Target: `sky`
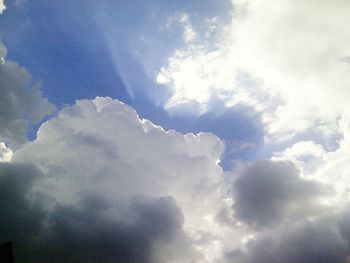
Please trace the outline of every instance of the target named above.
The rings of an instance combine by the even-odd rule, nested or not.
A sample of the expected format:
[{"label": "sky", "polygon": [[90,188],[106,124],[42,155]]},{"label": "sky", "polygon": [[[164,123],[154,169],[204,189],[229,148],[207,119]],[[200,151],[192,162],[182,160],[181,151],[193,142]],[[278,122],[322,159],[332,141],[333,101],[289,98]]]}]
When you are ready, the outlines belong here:
[{"label": "sky", "polygon": [[15,262],[105,262],[128,263],[152,262],[157,263],[350,262],[350,113],[347,105],[350,100],[350,32],[349,28],[350,2],[343,0],[259,0],[91,1],[0,0],[0,193],[0,243],[13,240]]}]

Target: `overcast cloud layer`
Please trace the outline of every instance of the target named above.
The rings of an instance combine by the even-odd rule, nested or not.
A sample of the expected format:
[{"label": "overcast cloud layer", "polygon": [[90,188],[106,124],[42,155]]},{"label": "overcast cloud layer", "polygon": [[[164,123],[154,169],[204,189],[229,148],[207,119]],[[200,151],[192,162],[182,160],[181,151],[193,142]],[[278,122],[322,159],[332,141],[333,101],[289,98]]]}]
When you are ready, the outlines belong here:
[{"label": "overcast cloud layer", "polygon": [[[209,263],[350,262],[349,163],[350,125],[347,104],[349,100],[349,31],[347,27],[350,7],[347,1],[272,1],[232,0],[232,19],[228,22],[218,17],[207,17],[200,28],[189,13],[175,11],[160,29],[167,30],[180,26],[183,43],[154,76],[159,88],[169,88],[172,94],[163,106],[168,112],[177,116],[196,115],[214,119],[211,123],[220,125],[222,121],[214,118],[222,113],[251,115],[256,129],[261,129],[264,139],[265,161],[252,157],[248,163],[234,154],[232,170],[224,170],[219,164],[230,144],[212,133],[185,134],[172,130],[166,130],[149,120],[141,118],[131,106],[110,97],[77,100],[73,105],[65,105],[52,116],[56,108],[43,94],[44,87],[33,83],[31,74],[17,63],[6,59],[8,49],[0,42],[0,193],[0,243],[13,240],[16,262],[105,262],[128,263],[150,262],[161,263]],[[237,147],[256,149],[243,134]],[[36,138],[28,140],[28,132],[35,125],[39,125]],[[236,123],[229,123],[242,134],[248,133],[248,128]],[[0,13],[6,12],[4,3],[0,0]]]}]

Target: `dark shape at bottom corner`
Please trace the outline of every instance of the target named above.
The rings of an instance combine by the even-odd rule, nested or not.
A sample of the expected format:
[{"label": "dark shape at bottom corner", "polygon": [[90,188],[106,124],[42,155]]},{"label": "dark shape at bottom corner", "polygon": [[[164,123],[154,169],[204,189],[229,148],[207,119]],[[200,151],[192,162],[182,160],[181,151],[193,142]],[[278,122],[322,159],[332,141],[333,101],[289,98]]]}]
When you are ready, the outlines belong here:
[{"label": "dark shape at bottom corner", "polygon": [[8,242],[4,243],[0,245],[0,262],[3,263],[14,263],[13,254],[12,240]]}]

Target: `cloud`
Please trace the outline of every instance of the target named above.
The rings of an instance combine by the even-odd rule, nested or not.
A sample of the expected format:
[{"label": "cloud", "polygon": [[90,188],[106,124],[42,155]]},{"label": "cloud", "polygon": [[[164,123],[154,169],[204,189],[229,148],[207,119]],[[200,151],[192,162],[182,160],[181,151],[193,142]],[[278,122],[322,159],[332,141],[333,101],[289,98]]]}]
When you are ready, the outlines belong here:
[{"label": "cloud", "polygon": [[[217,164],[223,151],[223,143],[215,135],[202,133],[197,135],[189,134],[184,135],[173,131],[166,131],[147,120],[141,120],[133,109],[118,101],[107,98],[77,101],[76,105],[64,108],[59,114],[42,125],[39,129],[37,139],[26,144],[14,152],[10,164],[4,164],[15,169],[19,165],[30,164],[38,175],[22,183],[27,188],[17,193],[24,207],[18,206],[24,211],[28,210],[35,214],[36,209],[41,212],[37,222],[39,230],[34,233],[22,232],[28,236],[23,242],[18,244],[18,258],[26,258],[33,253],[33,262],[46,262],[55,259],[69,262],[93,260],[99,258],[108,262],[139,262],[145,260],[156,262],[189,262],[197,260],[203,262],[212,252],[208,249],[214,241],[201,242],[197,240],[199,235],[217,235],[221,230],[211,230],[216,223],[212,219],[225,204],[220,198],[220,186],[222,170]],[[9,218],[15,218],[19,212],[15,204],[7,213]],[[26,169],[18,169],[17,176],[21,178],[26,176]],[[16,240],[21,236],[17,231],[6,237]],[[12,175],[5,170],[2,177],[9,181]],[[19,189],[20,179],[8,189]],[[41,200],[34,210],[30,205],[36,205],[37,200]],[[23,245],[26,240],[28,248]],[[26,222],[20,224],[25,226]]]},{"label": "cloud", "polygon": [[1,242],[11,240],[15,237],[18,242],[23,246],[28,246],[24,243],[36,235],[40,229],[44,219],[45,213],[40,205],[39,196],[33,195],[31,196],[31,200],[26,197],[34,180],[36,180],[41,174],[33,165],[27,164],[0,163],[0,187],[3,197],[0,202],[1,218],[0,217]]},{"label": "cloud", "polygon": [[[32,82],[30,74],[16,63],[3,60],[0,70],[0,191],[3,197],[0,201],[0,241],[14,240],[17,262],[174,262],[330,262],[346,262],[349,255],[350,221],[347,211],[349,196],[349,143],[350,128],[347,111],[348,55],[346,23],[348,15],[347,3],[338,0],[332,4],[313,0],[306,3],[283,0],[277,3],[258,1],[235,1],[231,20],[227,25],[216,17],[205,20],[203,29],[191,12],[173,17],[183,30],[182,41],[186,48],[178,49],[157,74],[157,83],[169,86],[175,92],[164,107],[180,119],[182,114],[194,111],[200,116],[191,128],[196,131],[212,131],[216,133],[183,134],[157,126],[145,119],[141,119],[132,108],[116,100],[99,97],[93,100],[79,100],[73,105],[64,107],[57,115],[41,125],[36,140],[28,142],[26,136],[29,126],[41,122],[54,108]],[[233,171],[224,172],[219,165],[225,146],[217,137],[241,140],[245,143],[233,141],[233,153],[257,148],[265,131],[267,137],[288,143],[262,150],[274,152],[271,160],[253,162],[249,164],[236,162]],[[120,44],[114,45],[118,35],[105,27],[108,36],[114,39],[107,44],[120,54]],[[135,49],[138,55],[158,41],[148,41],[144,36],[141,49]],[[6,57],[6,47],[0,44],[0,57]],[[330,150],[327,140],[339,139]],[[111,21],[116,18],[112,11]]]},{"label": "cloud", "polygon": [[277,156],[275,158],[299,160],[304,158],[311,157],[323,157],[326,152],[322,145],[321,144],[317,144],[313,141],[300,141],[287,148],[282,152],[278,152],[273,155]]},{"label": "cloud", "polygon": [[[132,201],[127,207],[118,209],[124,209],[129,216],[119,221],[112,218],[105,218],[104,215],[114,204],[105,201],[93,196],[90,196],[76,206],[62,205],[57,205],[54,210],[50,215],[48,220],[50,228],[41,238],[39,244],[41,248],[41,255],[35,255],[39,259],[44,257],[43,261],[53,261],[59,259],[64,259],[69,262],[128,262],[132,262],[151,261],[160,262],[159,258],[154,258],[153,249],[155,249],[155,241],[160,242],[169,243],[178,236],[182,234],[183,217],[181,211],[177,206],[172,198],[165,197],[157,198],[144,197],[142,196]],[[183,242],[186,242],[185,237]]]},{"label": "cloud", "polygon": [[326,197],[329,192],[326,187],[316,182],[304,179],[300,177],[300,172],[292,162],[288,161],[257,161],[245,169],[245,171],[235,180],[233,189],[234,201],[233,209],[234,209],[236,218],[254,227],[268,227],[281,222],[286,219],[291,221],[309,215],[308,216],[327,208],[321,205],[322,198]]},{"label": "cloud", "polygon": [[338,225],[338,217],[329,216],[313,222],[308,221],[292,226],[281,228],[271,233],[263,235],[247,244],[245,249],[229,254],[228,258],[237,262],[299,262],[348,262],[349,252],[349,245],[340,233]]},{"label": "cloud", "polygon": [[5,3],[4,5],[4,0],[0,0],[0,14],[2,14],[6,8]]},{"label": "cloud", "polygon": [[[4,142],[14,149],[27,141],[27,130],[30,125],[39,123],[44,117],[52,112],[56,108],[45,98],[44,98],[38,85],[33,84],[31,80],[31,75],[23,68],[19,66],[16,62],[6,61],[0,65],[0,91],[1,95],[0,100],[0,141]],[[6,56],[6,49],[3,48],[2,56]]]},{"label": "cloud", "polygon": [[221,214],[221,219],[226,220],[225,224],[237,227],[237,221],[247,226],[246,236],[242,240],[241,247],[228,248],[223,257],[221,262],[237,262],[241,263],[250,262],[347,262],[350,253],[349,238],[349,228],[348,202],[340,201],[345,197],[332,190],[335,185],[329,182],[324,184],[312,179],[318,177],[305,178],[295,164],[290,161],[257,161],[243,168],[242,172],[235,178],[232,191],[234,216],[232,220],[227,212]]},{"label": "cloud", "polygon": [[5,45],[0,41],[0,54],[1,64],[4,64],[5,62],[5,58],[7,54],[7,49]]},{"label": "cloud", "polygon": [[183,38],[184,42],[188,43],[193,42],[196,38],[196,32],[195,32],[192,24],[187,13],[184,13],[168,18],[168,21],[166,25],[166,29],[167,27],[168,29],[172,27],[174,23],[179,24],[183,29]]},{"label": "cloud", "polygon": [[217,33],[209,41],[203,41],[177,49],[169,59],[167,64],[160,69],[157,78],[157,82],[172,87],[173,95],[166,105],[169,110],[195,101],[201,105],[200,114],[210,109],[210,98],[214,95],[220,97],[228,107],[243,103],[262,113],[267,129],[266,137],[275,140],[287,140],[300,133],[310,130],[318,131],[321,137],[332,139],[331,135],[342,133],[337,123],[340,118],[348,118],[347,103],[349,99],[347,88],[350,82],[348,74],[349,68],[348,58],[350,54],[348,46],[349,32],[346,26],[348,18],[349,3],[345,1],[309,1],[305,3],[287,0],[274,2],[244,0],[246,1],[232,1],[232,21],[223,25],[217,22]]},{"label": "cloud", "polygon": [[[81,202],[76,205],[61,204],[57,199],[54,208],[49,212],[45,206],[45,202],[51,197],[33,192],[32,186],[44,176],[41,172],[32,165],[16,163],[0,163],[0,188],[4,198],[0,202],[0,207],[2,212],[0,229],[2,234],[0,239],[1,243],[10,239],[14,241],[17,262],[48,262],[64,260],[68,262],[96,262],[138,262],[146,260],[158,260],[152,258],[153,241],[169,242],[177,235],[182,242],[186,242],[186,238],[182,230],[183,216],[174,199],[170,197],[155,198],[142,196],[136,197],[129,203],[120,204],[111,202],[95,195],[84,195]],[[126,218],[118,219],[108,214],[111,209],[115,209]]]},{"label": "cloud", "polygon": [[[277,2],[249,1],[232,1],[232,20],[225,24],[216,23],[216,32],[211,38],[201,41],[201,35],[197,32],[197,42],[178,48],[159,71],[156,79],[158,83],[171,88],[174,94],[164,106],[170,112],[182,112],[178,109],[196,105],[197,115],[205,115],[217,109],[212,106],[213,97],[220,99],[227,108],[249,107],[261,114],[265,143],[262,150],[257,150],[255,154],[272,160],[253,163],[247,169],[246,165],[235,161],[236,171],[225,173],[226,186],[232,182],[233,186],[227,199],[233,209],[222,208],[215,219],[229,228],[244,229],[243,235],[236,235],[235,246],[222,240],[225,257],[219,262],[309,262],[321,255],[330,262],[343,262],[349,254],[347,240],[337,227],[339,217],[332,218],[328,224],[322,221],[326,216],[347,206],[349,198],[349,115],[347,107],[349,79],[348,46],[349,33],[345,26],[348,19],[348,2],[309,1],[305,3],[287,0]],[[313,249],[301,240],[321,240]],[[333,254],[328,252],[327,246],[332,247]],[[306,227],[309,219],[312,227]]]},{"label": "cloud", "polygon": [[[7,226],[1,240],[14,239],[18,261],[44,262],[58,260],[69,262],[86,261],[117,262],[139,262],[144,260],[159,262],[256,262],[258,258],[270,262],[281,262],[296,259],[303,263],[318,254],[339,263],[348,253],[348,221],[342,210],[342,203],[338,203],[337,192],[331,190],[332,184],[324,185],[314,179],[306,179],[296,165],[289,161],[258,161],[249,165],[243,164],[243,169],[233,173],[233,185],[217,164],[224,150],[223,144],[215,135],[206,133],[184,135],[174,131],[166,131],[147,120],[141,119],[132,108],[116,100],[100,97],[93,100],[78,100],[75,105],[66,107],[40,127],[36,140],[27,143],[13,153],[10,162],[0,164],[0,186],[6,197],[0,203],[0,207],[4,214],[0,225]],[[308,245],[311,239],[322,239],[310,250]],[[333,253],[325,251],[328,246],[332,248]]]},{"label": "cloud", "polygon": [[[44,117],[53,112],[55,106],[43,97],[41,90],[38,84],[32,83],[31,75],[27,70],[19,65],[15,62],[5,60],[7,53],[7,48],[0,39],[0,118],[0,144],[1,156],[0,161],[9,161],[9,151],[13,148],[15,149],[19,147],[27,141],[27,132],[30,125],[38,124]],[[0,15],[6,8],[4,1],[0,0]],[[10,147],[9,149],[6,145]]]},{"label": "cloud", "polygon": [[10,161],[13,153],[11,149],[7,147],[6,147],[5,143],[1,142],[0,145],[0,162],[6,162]]},{"label": "cloud", "polygon": [[[41,125],[36,140],[28,142],[26,138],[28,127],[40,121],[55,108],[45,99],[27,71],[14,62],[4,60],[0,67],[0,192],[5,196],[1,200],[0,241],[14,240],[16,257],[19,262],[142,262],[313,262],[344,262],[349,255],[349,215],[343,211],[348,207],[349,140],[350,128],[346,109],[348,77],[344,73],[348,69],[347,46],[342,44],[348,33],[344,31],[345,11],[339,12],[339,17],[332,17],[339,10],[347,10],[344,2],[336,1],[334,5],[312,1],[305,3],[291,2],[233,1],[234,10],[231,23],[225,24],[217,17],[206,20],[205,31],[189,13],[175,17],[183,30],[182,43],[187,47],[178,49],[158,73],[157,82],[172,88],[174,93],[165,106],[171,113],[190,113],[193,107],[200,117],[193,124],[193,130],[214,132],[225,139],[238,139],[234,153],[259,146],[264,132],[267,137],[291,142],[277,149],[272,147],[273,156],[271,160],[235,164],[235,170],[226,172],[218,165],[225,148],[223,142],[211,133],[183,134],[157,126],[147,120],[140,118],[132,108],[116,100],[99,97],[93,100],[79,100],[73,105],[64,107],[57,115]],[[323,141],[341,138],[331,150]],[[302,137],[307,128],[318,136]],[[5,58],[7,51],[3,44],[0,48],[0,56]],[[320,11],[314,12],[316,4]]]}]

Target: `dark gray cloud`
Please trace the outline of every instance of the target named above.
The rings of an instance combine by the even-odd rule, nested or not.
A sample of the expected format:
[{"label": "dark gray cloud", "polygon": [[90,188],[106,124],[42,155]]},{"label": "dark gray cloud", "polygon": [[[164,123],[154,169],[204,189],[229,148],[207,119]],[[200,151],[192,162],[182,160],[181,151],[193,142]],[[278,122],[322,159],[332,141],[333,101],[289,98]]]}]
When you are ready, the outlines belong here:
[{"label": "dark gray cloud", "polygon": [[338,225],[340,232],[340,233],[344,239],[348,241],[350,245],[350,212],[348,211],[346,211],[346,212],[342,214],[339,220]]},{"label": "dark gray cloud", "polygon": [[37,180],[41,180],[44,175],[31,165],[15,163],[0,163],[0,190],[2,194],[0,201],[0,243],[13,239],[16,262],[113,262],[124,263],[158,261],[153,252],[157,242],[170,243],[179,238],[186,243],[186,238],[182,228],[184,220],[181,210],[176,204],[175,200],[170,197],[135,196],[130,202],[111,202],[106,199],[95,194],[82,193],[81,201],[75,205],[56,202],[52,210],[40,200],[48,200],[49,196],[36,195],[33,186]]},{"label": "dark gray cloud", "polygon": [[281,220],[287,215],[289,219],[298,218],[302,214],[311,214],[320,208],[320,204],[319,200],[329,192],[327,188],[319,183],[301,178],[299,174],[300,172],[291,161],[257,161],[250,166],[235,180],[233,189],[234,199],[234,209],[236,218],[254,227],[270,226]]},{"label": "dark gray cloud", "polygon": [[295,226],[291,224],[278,229],[267,234],[264,234],[247,244],[245,250],[235,251],[227,256],[235,262],[259,262],[263,263],[286,262],[311,263],[348,262],[347,259],[350,255],[349,250],[349,244],[341,236],[337,223],[339,218],[336,216],[334,217],[330,216],[313,222],[307,220],[302,223]]},{"label": "dark gray cloud", "polygon": [[120,221],[113,218],[106,218],[105,214],[112,204],[109,204],[104,200],[91,196],[76,207],[72,206],[58,205],[50,215],[48,220],[49,224],[49,228],[39,242],[41,251],[32,262],[52,262],[59,259],[68,262],[121,262],[119,263],[146,262],[153,261],[152,249],[155,241],[159,241],[168,242],[182,230],[183,217],[181,211],[176,205],[173,199],[168,197],[160,198],[138,198],[132,201],[127,208],[131,216],[124,218]]},{"label": "dark gray cloud", "polygon": [[32,195],[30,200],[28,197],[33,181],[41,176],[39,171],[34,166],[26,164],[19,164],[1,163],[0,161],[0,190],[1,194],[0,203],[0,243],[10,240],[17,242],[23,246],[27,246],[26,243],[39,232],[42,226],[46,213],[41,206],[39,200],[39,196]]},{"label": "dark gray cloud", "polygon": [[349,246],[350,234],[350,222],[348,214],[343,212],[340,207],[322,205],[323,198],[329,199],[334,192],[321,183],[301,177],[300,172],[291,161],[257,161],[246,168],[240,176],[234,181],[233,192],[235,202],[233,206],[236,219],[245,223],[249,230],[249,236],[240,248],[233,249],[225,254],[224,262],[252,263],[257,262],[265,263],[290,262],[307,263],[346,262],[350,253]]}]

